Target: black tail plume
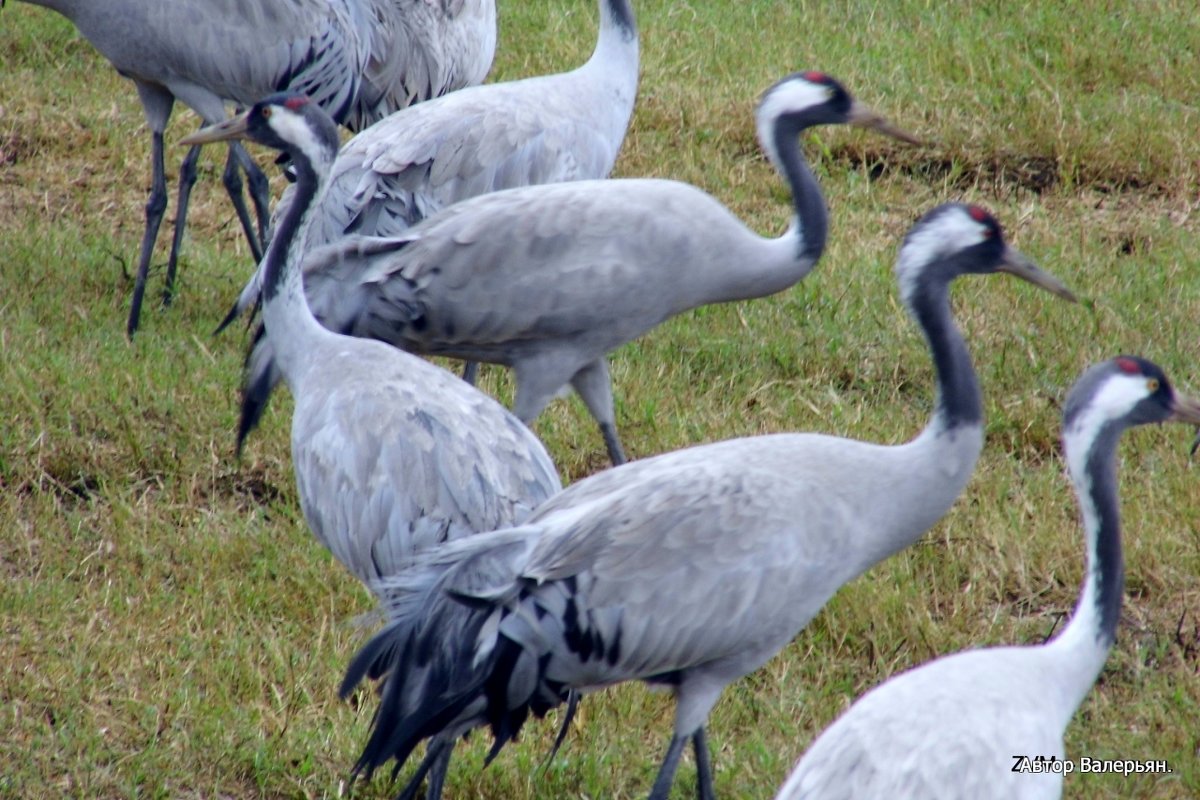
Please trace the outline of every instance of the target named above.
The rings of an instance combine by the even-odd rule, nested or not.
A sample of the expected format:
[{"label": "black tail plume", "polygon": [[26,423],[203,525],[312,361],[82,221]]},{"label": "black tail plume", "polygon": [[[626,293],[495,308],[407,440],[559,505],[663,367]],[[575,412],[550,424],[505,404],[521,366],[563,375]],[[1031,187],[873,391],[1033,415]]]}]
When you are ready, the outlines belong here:
[{"label": "black tail plume", "polygon": [[265,340],[265,326],[260,323],[256,330],[245,360],[245,383],[242,393],[241,412],[237,437],[236,452],[240,459],[245,441],[249,435],[259,424],[268,405],[271,393],[278,380],[278,371],[272,358],[267,365],[260,365],[261,357],[256,358],[260,346]]},{"label": "black tail plume", "polygon": [[398,771],[422,739],[434,738],[432,745],[453,740],[477,727],[489,726],[496,740],[486,760],[491,761],[509,740],[515,739],[529,714],[540,717],[569,699],[566,687],[544,676],[551,656],[536,630],[528,636],[504,632],[526,630],[504,622],[512,616],[537,616],[530,610],[516,607],[530,599],[526,590],[519,588],[512,596],[493,602],[463,595],[447,587],[463,579],[462,568],[479,568],[479,563],[463,557],[457,563],[425,565],[402,575],[406,591],[391,596],[390,623],[361,648],[350,663],[340,689],[344,698],[365,678],[384,681],[370,736],[353,772],[368,775],[393,758]]}]

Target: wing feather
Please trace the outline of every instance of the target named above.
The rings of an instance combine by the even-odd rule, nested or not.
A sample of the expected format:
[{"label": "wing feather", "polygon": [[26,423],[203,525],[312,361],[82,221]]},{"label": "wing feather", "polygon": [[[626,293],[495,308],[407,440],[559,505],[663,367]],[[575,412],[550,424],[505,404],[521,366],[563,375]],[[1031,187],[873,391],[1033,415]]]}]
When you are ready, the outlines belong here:
[{"label": "wing feather", "polygon": [[[426,362],[379,345],[385,354],[368,371],[334,358],[305,378],[310,385],[322,383],[322,375],[338,373],[329,392],[304,391],[293,418],[293,452],[305,515],[316,535],[351,571],[366,582],[393,574],[410,562],[416,550],[473,533],[514,525],[559,488],[558,476],[545,450],[530,432],[493,401],[466,386],[454,376]],[[425,400],[429,395],[440,398],[436,405]]]}]

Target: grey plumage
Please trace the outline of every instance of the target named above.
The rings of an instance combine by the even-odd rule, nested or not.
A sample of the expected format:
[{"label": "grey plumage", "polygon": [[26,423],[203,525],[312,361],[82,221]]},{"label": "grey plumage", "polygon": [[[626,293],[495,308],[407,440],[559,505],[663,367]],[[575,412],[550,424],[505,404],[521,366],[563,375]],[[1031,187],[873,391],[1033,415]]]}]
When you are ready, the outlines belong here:
[{"label": "grey plumage", "polygon": [[368,24],[362,34],[368,55],[358,91],[344,123],[351,131],[362,131],[400,109],[483,82],[491,68],[497,41],[495,0],[366,0]]},{"label": "grey plumage", "polygon": [[[190,106],[208,126],[224,119],[226,101],[246,105],[284,87],[310,96],[340,122],[356,129],[411,103],[484,79],[496,47],[494,0],[177,0],[167,3],[156,0],[26,0],[64,15],[137,89],[153,139],[152,186],[127,332],[132,335],[137,328],[149,263],[167,202],[162,136],[176,99]],[[224,180],[257,262],[263,253],[259,244],[267,212],[267,180],[239,144],[231,144]],[[178,206],[164,298],[169,303],[199,148],[192,148],[181,168]],[[246,172],[261,228],[257,231],[242,198],[239,170]]]},{"label": "grey plumage", "polygon": [[[287,153],[297,176],[297,199],[281,222],[265,258],[263,322],[277,336],[279,365],[296,401],[292,427],[292,454],[302,509],[312,531],[350,571],[369,585],[404,568],[423,547],[518,522],[561,487],[553,464],[534,434],[500,405],[441,368],[382,343],[337,335],[318,325],[305,304],[299,271],[300,240],[312,204],[322,189],[339,143],[333,122],[317,105],[296,94],[273,95],[232,120],[202,130],[184,140],[192,145],[246,136]],[[438,797],[456,730],[431,745],[430,798]]]},{"label": "grey plumage", "polygon": [[[394,236],[447,205],[482,194],[527,185],[607,177],[613,167],[632,114],[638,79],[639,47],[634,13],[629,0],[599,0],[600,24],[596,46],[587,63],[569,72],[469,88],[399,111],[355,136],[343,147],[333,167],[329,189],[318,206],[304,246],[308,252],[349,235]],[[333,251],[304,262],[306,296],[317,318],[333,330],[353,332],[349,321],[361,316],[370,298],[376,258],[345,259]],[[247,360],[247,397],[238,445],[255,426],[279,377],[272,363],[271,345],[259,329]],[[222,326],[258,304],[261,268],[246,285]],[[275,210],[278,217],[288,207],[293,193],[288,190]]]},{"label": "grey plumage", "polygon": [[[457,202],[392,240],[371,245],[374,253],[365,263],[350,264],[337,248],[312,254],[303,269],[313,286],[335,274],[354,278],[325,292],[317,315],[330,329],[385,341],[410,351],[512,366],[516,377],[515,414],[529,424],[567,383],[577,391],[601,429],[611,459],[618,464],[626,460],[616,430],[606,354],[676,314],[703,304],[759,297],[785,289],[808,274],[824,249],[828,220],[821,192],[798,147],[800,131],[815,124],[855,124],[914,141],[856,102],[832,78],[816,73],[798,73],[782,80],[764,94],[756,114],[761,145],[792,191],[796,217],[789,231],[776,240],[753,233],[719,201],[691,185],[667,180],[631,179],[561,183],[500,191]],[[269,354],[261,344],[249,357],[243,411],[243,434],[253,426],[273,384]]]},{"label": "grey plumage", "polygon": [[286,152],[296,163],[299,199],[282,221],[265,259],[268,279],[275,278],[275,298],[268,294],[263,310],[267,325],[287,336],[286,360],[279,362],[296,401],[292,433],[294,465],[306,518],[316,534],[353,573],[366,583],[396,572],[415,548],[445,539],[511,524],[559,488],[556,472],[543,447],[530,431],[497,403],[428,362],[376,342],[333,334],[313,321],[300,293],[298,238],[307,222],[307,211],[322,186],[338,143],[327,115],[298,95],[270,96],[230,122],[203,129],[184,141],[198,143],[249,137]]},{"label": "grey plumage", "polygon": [[[355,136],[344,145],[333,167],[329,189],[316,211],[304,248],[311,249],[334,241],[349,233],[373,236],[396,236],[443,207],[480,194],[527,185],[606,177],[613,167],[632,115],[638,79],[639,49],[635,18],[629,0],[599,0],[600,31],[592,57],[579,68],[563,73],[473,87],[398,111]],[[290,202],[290,193],[285,193],[276,215]]]},{"label": "grey plumage", "polygon": [[947,656],[892,678],[863,696],[817,738],[781,788],[775,800],[848,800],[867,797],[976,798],[980,800],[1043,800],[1062,796],[1062,770],[1014,771],[1016,757],[1063,760],[1065,728],[1101,671],[1116,634],[1123,583],[1114,455],[1120,433],[1129,426],[1166,421],[1200,424],[1200,402],[1175,394],[1160,368],[1144,359],[1121,357],[1093,367],[1078,380],[1064,405],[1064,448],[1068,470],[1082,510],[1087,546],[1086,580],[1070,624],[1047,645],[974,650]]},{"label": "grey plumage", "polygon": [[729,440],[634,462],[579,481],[538,508],[521,527],[454,542],[419,558],[415,567],[387,581],[390,623],[355,657],[343,685],[344,694],[364,677],[383,677],[380,709],[356,770],[369,773],[393,757],[401,764],[417,743],[466,711],[488,720],[499,748],[518,731],[528,713],[541,714],[569,691],[586,691],[633,679],[672,686],[677,700],[674,736],[650,797],[666,798],[684,743],[693,741],[700,765],[700,797],[712,797],[703,728],[710,709],[728,683],[758,668],[801,630],[837,588],[880,560],[911,543],[945,513],[966,484],[982,446],[982,408],[976,378],[964,343],[949,313],[948,283],[960,273],[1009,271],[1069,298],[1065,288],[1004,243],[998,223],[978,208],[950,204],[928,214],[909,232],[896,267],[905,303],[926,334],[938,377],[938,405],[926,429],[910,443],[892,447],[815,434],[785,434]]}]

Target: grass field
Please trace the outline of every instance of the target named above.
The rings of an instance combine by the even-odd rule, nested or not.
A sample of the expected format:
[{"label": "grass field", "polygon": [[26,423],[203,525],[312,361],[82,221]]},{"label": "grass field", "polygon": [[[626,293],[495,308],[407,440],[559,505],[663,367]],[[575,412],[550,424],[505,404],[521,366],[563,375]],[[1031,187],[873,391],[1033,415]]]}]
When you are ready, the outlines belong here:
[{"label": "grass field", "polygon": [[[811,738],[863,691],[910,665],[973,645],[1041,642],[1071,610],[1082,574],[1082,537],[1058,450],[1060,400],[1084,366],[1124,351],[1155,359],[1184,391],[1198,392],[1200,112],[1200,29],[1192,2],[973,3],[637,0],[644,62],[638,108],[616,172],[680,178],[709,190],[761,232],[781,232],[790,214],[785,188],[759,153],[751,119],[756,94],[789,71],[819,67],[930,144],[918,149],[855,131],[820,129],[804,145],[831,205],[830,247],[815,273],[794,288],[766,301],[702,309],[674,320],[613,355],[620,432],[635,458],[726,437],[782,430],[813,430],[894,443],[918,432],[930,409],[933,377],[922,339],[898,303],[890,268],[900,236],[919,214],[943,200],[966,199],[992,208],[1016,245],[1086,298],[1072,307],[1009,279],[963,279],[954,300],[986,393],[987,443],[974,480],[951,513],[920,542],[844,589],[781,656],[728,690],[710,720],[718,792],[725,798],[770,797]],[[336,699],[341,672],[364,633],[352,620],[371,606],[368,595],[310,536],[299,513],[287,444],[290,402],[282,392],[240,463],[232,455],[243,334],[210,335],[253,266],[218,178],[224,153],[208,153],[194,201],[176,305],[148,304],[136,343],[122,335],[149,179],[148,136],[133,89],[61,17],[15,2],[0,13],[0,730],[0,797],[339,797],[372,710]],[[1168,759],[1174,773],[1159,776],[1071,776],[1069,798],[1200,797],[1200,470],[1187,459],[1188,433],[1175,427],[1131,433],[1121,447],[1128,584],[1121,633],[1104,673],[1067,733],[1071,757]],[[630,685],[588,699],[560,756],[539,772],[555,726],[537,723],[485,771],[486,736],[475,736],[453,763],[447,797],[638,797],[647,793],[670,730],[670,698]],[[587,57],[595,38],[594,0],[500,0],[500,45],[492,80],[566,69]],[[535,425],[568,482],[605,466],[602,442],[580,403],[560,400]],[[396,787],[383,776],[354,790],[358,798],[388,797]],[[507,378],[488,370],[486,388],[508,398]],[[179,112],[168,140],[193,129],[195,118]],[[691,796],[694,770],[684,765],[675,795]],[[156,268],[147,299],[162,287]]]}]

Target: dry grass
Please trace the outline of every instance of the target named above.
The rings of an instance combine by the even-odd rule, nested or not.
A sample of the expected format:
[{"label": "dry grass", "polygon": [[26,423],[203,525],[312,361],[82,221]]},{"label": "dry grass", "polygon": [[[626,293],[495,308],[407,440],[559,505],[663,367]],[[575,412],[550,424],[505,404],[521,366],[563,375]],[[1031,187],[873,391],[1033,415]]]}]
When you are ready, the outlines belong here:
[{"label": "dry grass", "polygon": [[[806,144],[833,211],[830,249],[814,276],[772,300],[701,310],[670,322],[613,358],[620,427],[632,454],[642,456],[702,441],[779,430],[817,430],[893,443],[913,435],[928,414],[931,373],[922,342],[896,302],[890,269],[899,237],[919,213],[944,199],[969,199],[993,208],[1017,245],[1089,300],[1075,308],[1003,279],[963,281],[954,298],[987,394],[988,443],[975,480],[954,510],[923,541],[844,589],[780,658],[728,690],[711,720],[719,792],[726,797],[769,797],[812,736],[864,690],[907,666],[968,646],[1041,641],[1071,608],[1082,572],[1079,528],[1057,453],[1059,401],[1083,366],[1124,350],[1156,359],[1181,386],[1200,391],[1195,362],[1200,276],[1195,264],[1198,64],[1191,4],[1002,4],[677,2],[639,6],[645,64],[638,110],[617,171],[685,179],[712,191],[760,232],[783,230],[787,195],[759,154],[750,122],[754,96],[786,71],[819,66],[931,144],[918,150],[850,131],[819,131]],[[0,718],[0,796],[336,797],[368,725],[370,709],[339,702],[333,689],[362,633],[350,622],[370,601],[311,539],[298,512],[286,442],[290,400],[279,398],[242,464],[231,458],[241,337],[208,337],[252,265],[210,159],[197,190],[176,306],[164,312],[150,304],[135,345],[122,335],[148,179],[148,137],[132,90],[61,20],[17,2],[0,13],[0,401]],[[1069,797],[1194,797],[1200,794],[1200,486],[1179,429],[1133,433],[1122,446],[1129,585],[1120,641],[1067,735],[1071,755],[1169,759],[1176,773],[1159,778],[1071,777]],[[485,737],[475,737],[454,764],[449,797],[634,797],[646,792],[670,724],[670,699],[625,686],[588,701],[561,757],[537,773],[554,727],[539,724],[484,772]],[[494,79],[564,68],[587,55],[595,23],[591,0],[550,4],[501,1],[501,48]],[[602,443],[574,400],[555,405],[536,426],[569,481],[604,466]],[[355,794],[386,798],[393,786],[380,778]],[[181,113],[168,134],[176,140],[195,122]],[[506,397],[510,385],[493,369],[488,387]],[[691,792],[686,767],[676,795]]]}]

